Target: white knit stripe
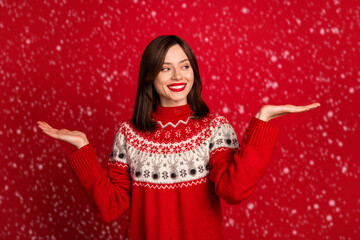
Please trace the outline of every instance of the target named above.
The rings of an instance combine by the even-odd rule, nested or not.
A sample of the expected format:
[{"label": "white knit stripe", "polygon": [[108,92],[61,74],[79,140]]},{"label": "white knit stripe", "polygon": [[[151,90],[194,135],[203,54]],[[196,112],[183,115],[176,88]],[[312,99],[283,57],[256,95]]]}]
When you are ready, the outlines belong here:
[{"label": "white knit stripe", "polygon": [[[127,140],[127,144],[131,146],[135,146],[141,151],[150,151],[151,153],[170,154],[179,153],[190,150],[195,149],[204,142],[210,138],[213,134],[213,130],[217,128],[218,126],[223,125],[228,125],[228,121],[223,117],[217,117],[205,128],[196,135],[191,138],[187,139],[187,140],[174,143],[161,143],[150,141],[137,135],[134,131],[130,126],[126,125],[126,132],[128,136]],[[124,134],[118,133],[122,136]]]},{"label": "white knit stripe", "polygon": [[[140,151],[152,153],[157,154],[175,154],[180,153],[191,150],[196,149],[210,138],[213,137],[213,142],[216,143],[216,139],[220,137],[224,134],[224,130],[228,132],[234,132],[232,127],[224,117],[219,116],[215,118],[210,122],[208,127],[204,129],[196,135],[189,139],[175,143],[159,143],[147,140],[143,138],[138,136],[128,124],[122,124],[125,128],[124,132],[119,130],[116,136],[113,148],[114,156],[113,161],[117,161],[125,163],[130,163],[129,158],[125,158],[121,159],[117,157],[118,153],[127,151],[125,148],[126,145],[130,147],[136,146],[135,148]],[[226,145],[224,142],[213,147],[212,150]],[[221,136],[216,136],[215,132],[221,132]],[[220,125],[222,131],[217,131]],[[125,134],[129,136],[126,140]],[[237,145],[239,143],[234,143]]]},{"label": "white knit stripe", "polygon": [[[181,153],[173,154],[150,154],[149,151],[143,152],[130,146],[127,150],[128,157],[130,158],[130,173],[133,179],[140,182],[147,182],[155,184],[176,184],[176,183],[192,181],[207,176],[209,173],[207,167],[209,160],[209,144],[207,140],[206,144],[203,144],[193,151],[185,151]],[[176,178],[171,178],[172,173],[176,174]],[[192,170],[194,174],[190,174]],[[153,177],[155,173],[156,178]]]},{"label": "white knit stripe", "polygon": [[203,177],[201,179],[189,182],[185,182],[173,184],[157,184],[145,183],[136,181],[132,181],[134,186],[147,187],[154,189],[173,189],[177,188],[190,187],[194,185],[198,185],[204,183],[205,183],[208,181],[208,177]]},{"label": "white knit stripe", "polygon": [[[146,187],[153,187],[154,184],[159,188],[165,188],[160,186],[179,184],[188,184],[192,181],[196,181],[209,175],[210,171],[209,161],[211,156],[220,151],[225,151],[231,149],[235,150],[239,148],[235,131],[226,118],[219,116],[213,119],[204,119],[205,126],[194,136],[192,138],[174,143],[160,143],[150,139],[148,140],[136,131],[127,123],[122,125],[115,138],[112,151],[108,163],[115,167],[128,168],[132,180]],[[188,185],[179,185],[183,187]]]},{"label": "white knit stripe", "polygon": [[174,128],[175,128],[181,123],[185,124],[186,126],[188,122],[189,122],[190,118],[195,118],[190,116],[186,121],[180,120],[175,124],[171,123],[173,122],[168,122],[167,124],[163,125],[161,121],[157,121],[158,124],[163,128],[164,128],[170,125],[171,126]]}]

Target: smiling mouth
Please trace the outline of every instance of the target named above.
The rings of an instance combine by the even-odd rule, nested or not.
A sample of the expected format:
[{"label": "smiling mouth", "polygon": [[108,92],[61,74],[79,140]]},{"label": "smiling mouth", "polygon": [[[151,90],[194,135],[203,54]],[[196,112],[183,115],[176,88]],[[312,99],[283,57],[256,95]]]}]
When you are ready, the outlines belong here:
[{"label": "smiling mouth", "polygon": [[171,91],[178,92],[183,91],[185,89],[186,85],[186,82],[185,84],[177,85],[169,85],[168,87]]}]

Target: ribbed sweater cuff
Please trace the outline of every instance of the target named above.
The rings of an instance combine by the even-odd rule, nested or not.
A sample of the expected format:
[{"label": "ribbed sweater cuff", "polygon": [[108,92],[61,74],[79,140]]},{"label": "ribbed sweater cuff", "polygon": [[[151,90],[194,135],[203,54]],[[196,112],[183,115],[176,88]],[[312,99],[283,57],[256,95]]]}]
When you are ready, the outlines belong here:
[{"label": "ribbed sweater cuff", "polygon": [[83,174],[91,171],[95,169],[99,164],[97,157],[92,145],[90,143],[70,153],[66,154],[66,159],[67,159],[70,166],[76,175],[79,176]]},{"label": "ribbed sweater cuff", "polygon": [[242,144],[246,145],[249,144],[261,147],[268,148],[273,148],[275,145],[277,141],[278,136],[280,132],[281,127],[277,125],[267,122],[264,121],[254,117],[250,120],[248,127],[245,132]]}]

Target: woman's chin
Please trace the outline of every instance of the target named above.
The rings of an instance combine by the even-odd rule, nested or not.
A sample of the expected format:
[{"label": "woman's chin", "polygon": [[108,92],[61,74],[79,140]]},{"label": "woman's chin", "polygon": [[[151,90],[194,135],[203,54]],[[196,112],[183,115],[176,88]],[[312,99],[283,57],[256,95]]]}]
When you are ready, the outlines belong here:
[{"label": "woman's chin", "polygon": [[187,102],[186,98],[184,99],[175,99],[164,101],[161,102],[161,106],[166,107],[173,107],[185,105],[187,104]]}]

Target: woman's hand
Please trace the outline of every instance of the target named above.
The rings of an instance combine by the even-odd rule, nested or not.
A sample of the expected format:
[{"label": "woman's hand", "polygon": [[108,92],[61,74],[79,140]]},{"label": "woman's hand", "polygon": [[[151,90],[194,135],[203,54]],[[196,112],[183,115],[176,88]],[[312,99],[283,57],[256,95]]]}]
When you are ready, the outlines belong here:
[{"label": "woman's hand", "polygon": [[39,121],[37,121],[38,125],[43,131],[43,132],[52,137],[56,139],[59,139],[69,143],[77,147],[78,149],[88,144],[89,142],[86,136],[83,132],[77,131],[70,131],[66,129],[60,129],[60,130],[52,128],[50,125],[45,122]]},{"label": "woman's hand", "polygon": [[320,106],[320,103],[312,103],[312,104],[304,106],[297,106],[286,104],[288,105],[264,105],[255,116],[255,117],[267,122],[277,117],[291,113],[299,113],[314,109]]}]

